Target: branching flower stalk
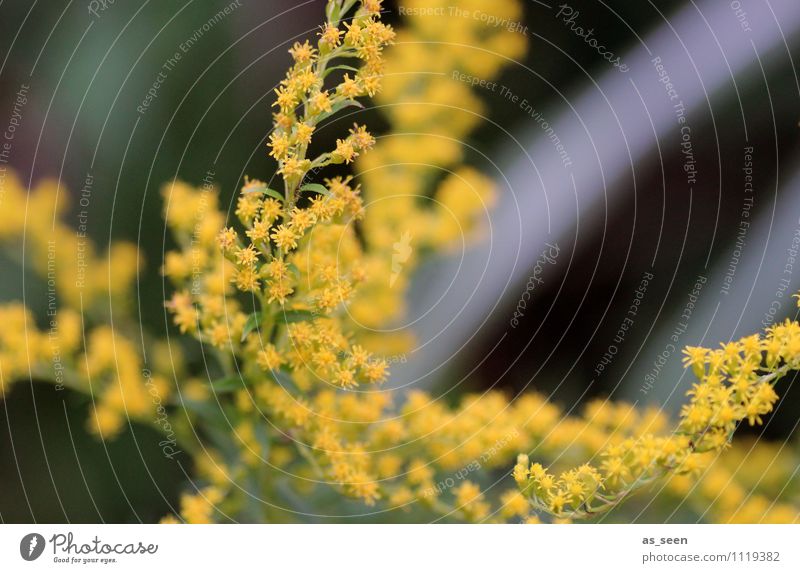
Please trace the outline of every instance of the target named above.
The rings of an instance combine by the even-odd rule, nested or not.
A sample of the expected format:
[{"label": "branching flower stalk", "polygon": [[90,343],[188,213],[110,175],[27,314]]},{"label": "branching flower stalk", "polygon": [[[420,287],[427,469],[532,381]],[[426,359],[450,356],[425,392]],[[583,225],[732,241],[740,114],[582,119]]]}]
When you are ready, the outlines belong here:
[{"label": "branching flower stalk", "polygon": [[[395,325],[402,316],[410,277],[422,257],[450,249],[480,234],[495,193],[491,179],[465,162],[465,140],[478,123],[485,104],[460,77],[465,74],[490,80],[526,49],[525,35],[468,18],[407,17],[398,35],[380,20],[380,0],[330,0],[317,38],[291,46],[292,65],[276,91],[269,155],[277,161],[278,184],[246,178],[237,197],[234,221],[227,221],[215,189],[175,181],[163,186],[164,217],[178,247],[165,255],[162,271],[176,289],[165,304],[184,341],[154,339],[141,331],[130,310],[131,287],[142,262],[133,244],[113,243],[105,254],[63,222],[67,194],[48,180],[29,190],[9,174],[0,209],[0,240],[14,252],[24,240],[40,277],[59,286],[45,328],[22,303],[0,305],[0,397],[21,380],[47,380],[90,397],[88,428],[104,441],[143,424],[164,434],[170,456],[190,453],[195,470],[192,484],[165,522],[288,521],[323,512],[388,512],[388,519],[487,522],[550,520],[560,522],[606,513],[651,483],[665,479],[664,499],[688,496],[694,506],[715,506],[715,520],[795,521],[797,479],[775,505],[767,490],[715,459],[739,423],[759,424],[776,402],[775,382],[800,365],[800,324],[789,321],[716,350],[688,348],[686,361],[699,378],[674,432],[661,409],[599,400],[588,403],[580,415],[570,415],[535,391],[513,396],[494,390],[462,396],[455,406],[418,389],[399,396],[383,387],[392,359],[411,357],[412,336]],[[333,148],[317,152],[316,131],[346,111],[358,111],[364,97],[375,97],[391,128],[378,143],[362,124],[343,129]],[[490,13],[501,22],[521,19],[520,0],[460,0],[461,7]],[[354,177],[314,178],[331,165],[352,165]],[[782,480],[795,469],[795,451],[780,455]],[[549,460],[575,468],[558,473],[547,470]],[[541,462],[532,464],[524,453],[510,472],[518,452],[535,452]],[[761,460],[773,450],[761,443],[752,449]],[[446,0],[424,0],[426,8],[448,7]],[[728,454],[744,455],[735,445]]]},{"label": "branching flower stalk", "polygon": [[[378,496],[377,487],[362,465],[351,463],[359,444],[343,445],[312,400],[339,401],[335,388],[347,390],[364,383],[377,384],[385,379],[389,365],[355,342],[343,308],[365,275],[361,250],[353,225],[364,213],[359,187],[351,185],[351,177],[326,179],[324,185],[305,179],[328,165],[347,163],[374,146],[375,140],[363,126],[355,125],[346,137],[338,139],[335,150],[308,157],[313,135],[320,123],[347,107],[361,107],[356,98],[375,94],[380,87],[383,48],[395,38],[392,28],[380,22],[380,1],[331,0],[326,8],[327,18],[315,46],[297,41],[289,51],[295,62],[276,91],[274,128],[269,140],[270,155],[277,160],[284,190],[280,193],[258,180],[246,180],[235,211],[244,233],[231,226],[221,229],[203,257],[208,263],[207,274],[222,279],[215,285],[179,290],[168,305],[181,329],[238,357],[237,370],[244,376],[229,389],[237,390],[237,405],[243,416],[236,433],[243,444],[252,444],[250,459],[253,466],[264,467],[257,431],[268,423],[266,441],[288,440],[318,473],[323,466],[349,492],[372,504]],[[247,316],[236,305],[225,311],[231,300],[228,282],[254,299],[257,308]],[[336,86],[328,87],[333,72],[345,70]],[[183,278],[168,267],[166,271],[181,288]],[[263,407],[280,421],[261,420]],[[180,271],[183,253],[172,254]],[[359,68],[341,62],[361,61]],[[305,443],[314,445],[311,453]],[[344,19],[355,8],[352,18]]]},{"label": "branching flower stalk", "polygon": [[800,324],[788,320],[768,328],[764,337],[753,335],[726,344],[715,350],[699,347],[686,347],[684,363],[700,379],[688,393],[691,401],[682,408],[678,426],[672,434],[659,436],[649,433],[616,441],[602,450],[599,465],[587,464],[553,475],[539,463],[530,463],[527,455],[521,453],[513,472],[514,478],[535,509],[562,518],[585,518],[597,516],[616,507],[630,496],[653,482],[674,474],[697,475],[712,458],[728,447],[737,426],[746,421],[749,425],[762,424],[762,416],[771,412],[778,397],[773,386],[786,374],[800,367]]}]

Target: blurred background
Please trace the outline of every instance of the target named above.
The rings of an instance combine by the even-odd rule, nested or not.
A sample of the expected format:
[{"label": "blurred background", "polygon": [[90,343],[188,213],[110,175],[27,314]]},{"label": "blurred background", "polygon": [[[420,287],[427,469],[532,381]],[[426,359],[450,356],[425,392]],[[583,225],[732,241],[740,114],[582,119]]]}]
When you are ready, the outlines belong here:
[{"label": "blurred background", "polygon": [[[603,396],[660,406],[675,414],[690,381],[683,376],[680,348],[688,344],[714,345],[755,331],[797,313],[791,294],[800,288],[800,174],[797,169],[800,90],[795,63],[800,39],[800,6],[794,1],[647,1],[575,0],[567,4],[526,0],[519,27],[530,43],[526,58],[508,66],[494,88],[477,89],[490,114],[470,141],[472,161],[496,181],[499,199],[483,242],[470,247],[461,258],[441,256],[419,270],[408,305],[419,344],[404,363],[393,365],[392,384],[454,395],[494,387],[512,394],[534,387],[569,410],[590,397]],[[90,174],[93,179],[88,232],[100,246],[112,236],[138,242],[147,264],[138,282],[138,312],[145,327],[157,335],[168,331],[162,302],[167,291],[159,271],[163,252],[171,246],[161,216],[160,185],[177,177],[199,186],[209,176],[220,185],[223,205],[229,205],[245,174],[269,179],[276,166],[266,153],[272,91],[291,62],[285,50],[296,40],[312,36],[322,19],[325,1],[184,1],[89,3],[5,1],[0,6],[0,129],[14,128],[1,164],[16,171],[26,184],[54,176],[76,195]],[[177,498],[185,479],[142,428],[105,445],[84,432],[85,400],[57,394],[46,384],[17,385],[0,407],[0,513],[3,522],[121,522],[157,520]],[[34,309],[46,307],[46,288],[11,258],[1,256],[0,300],[23,299]],[[781,441],[795,437],[800,393],[790,381],[776,414],[755,434]],[[365,109],[358,119],[379,134],[387,124],[375,110]],[[386,2],[387,20],[401,26],[398,2]],[[335,130],[321,133],[322,145],[335,146]],[[230,14],[208,26],[209,18],[227,6]],[[178,62],[167,63],[179,48],[185,54]]]}]

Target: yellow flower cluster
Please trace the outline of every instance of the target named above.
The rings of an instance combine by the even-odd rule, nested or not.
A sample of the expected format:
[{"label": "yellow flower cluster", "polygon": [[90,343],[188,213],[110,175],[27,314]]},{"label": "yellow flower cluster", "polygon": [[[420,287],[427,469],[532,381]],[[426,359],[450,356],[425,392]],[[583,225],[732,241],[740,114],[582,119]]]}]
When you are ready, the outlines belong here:
[{"label": "yellow flower cluster", "polygon": [[47,281],[52,295],[54,283],[58,285],[58,302],[73,308],[100,313],[107,312],[110,304],[123,306],[140,265],[137,247],[129,242],[113,242],[106,253],[100,254],[94,243],[87,238],[91,222],[90,210],[80,205],[74,218],[78,225],[77,230],[63,221],[69,208],[68,194],[57,181],[49,179],[42,180],[29,193],[14,173],[8,173],[3,182],[2,207],[0,211],[0,241],[10,254],[21,260],[24,254],[24,263]]},{"label": "yellow flower cluster", "polygon": [[608,436],[608,443],[601,451],[599,464],[587,464],[554,475],[538,463],[531,464],[524,453],[519,456],[513,475],[523,493],[528,496],[533,506],[557,517],[589,517],[611,510],[633,493],[656,480],[669,475],[697,475],[711,462],[716,454],[727,447],[735,429],[744,420],[751,425],[762,424],[762,416],[771,412],[778,397],[774,389],[775,383],[789,372],[800,367],[800,324],[789,320],[769,327],[764,336],[753,335],[725,344],[715,350],[698,347],[687,347],[684,362],[700,379],[687,394],[691,400],[682,408],[678,426],[673,433],[659,435],[658,428],[645,427],[632,436],[617,432]]},{"label": "yellow flower cluster", "polygon": [[[463,163],[466,138],[485,115],[484,105],[468,84],[453,78],[454,72],[466,73],[489,81],[526,52],[527,36],[470,17],[450,16],[451,2],[444,0],[413,0],[405,3],[404,27],[398,32],[396,44],[387,50],[384,89],[375,99],[390,123],[390,135],[381,139],[371,153],[358,159],[356,166],[367,193],[369,216],[363,221],[364,235],[371,255],[369,265],[374,270],[353,301],[352,314],[365,326],[378,328],[404,315],[406,286],[418,262],[418,254],[427,250],[462,246],[464,240],[477,235],[488,223],[488,211],[494,203],[495,191],[492,181],[476,169]],[[484,13],[501,21],[514,21],[522,18],[522,4],[517,0],[467,0],[456,3],[462,14]],[[372,301],[380,301],[378,311]],[[402,264],[392,266],[393,259]]]},{"label": "yellow flower cluster", "polygon": [[[422,252],[450,247],[479,232],[495,192],[489,179],[463,161],[465,140],[483,113],[483,104],[458,74],[490,79],[525,51],[525,35],[472,18],[410,15],[442,12],[449,2],[411,0],[404,28],[398,35],[380,20],[381,0],[330,0],[316,42],[297,42],[289,49],[293,64],[275,94],[274,129],[269,138],[269,155],[276,159],[279,185],[246,178],[236,199],[235,221],[228,221],[219,205],[219,191],[208,183],[199,189],[177,180],[163,187],[164,218],[179,248],[165,255],[162,271],[177,288],[166,304],[177,329],[199,341],[203,367],[188,367],[177,345],[146,339],[147,361],[140,347],[140,332],[122,312],[140,261],[131,245],[113,244],[104,258],[86,238],[63,224],[65,195],[54,183],[43,183],[25,198],[23,187],[12,179],[0,211],[0,240],[13,246],[23,235],[36,255],[35,270],[58,286],[57,306],[48,329],[40,330],[30,312],[20,303],[0,306],[0,394],[15,379],[44,378],[93,396],[90,428],[106,440],[124,429],[127,419],[148,424],[176,439],[194,460],[197,486],[181,497],[178,512],[162,521],[204,523],[229,519],[288,521],[307,498],[331,504],[320,483],[367,504],[411,515],[405,519],[539,523],[537,511],[556,523],[604,513],[657,479],[665,477],[663,498],[678,499],[718,521],[794,521],[798,514],[789,494],[774,502],[774,491],[793,479],[796,454],[780,453],[763,444],[734,448],[719,458],[738,423],[760,424],[776,403],[775,381],[800,366],[800,324],[789,321],[716,350],[688,348],[685,360],[699,378],[672,434],[668,417],[657,409],[599,400],[588,403],[580,415],[571,415],[532,391],[512,398],[495,391],[465,396],[455,405],[416,390],[399,399],[380,385],[388,377],[388,355],[406,350],[410,335],[378,332],[401,316],[409,277]],[[354,125],[326,153],[308,155],[318,125],[365,96],[375,96],[391,125],[390,134],[377,143],[364,126]],[[461,0],[458,7],[513,22],[522,16],[519,0]],[[348,176],[311,181],[325,166],[353,164],[365,191]],[[741,472],[742,463],[754,457],[753,468],[772,467],[765,475]],[[49,215],[24,223],[26,208]],[[572,468],[551,473],[548,462]]]},{"label": "yellow flower cluster", "polygon": [[[800,520],[796,504],[791,501],[795,494],[797,481],[795,473],[799,461],[796,452],[796,445],[776,445],[763,440],[737,439],[723,456],[718,456],[697,480],[687,475],[673,475],[666,484],[670,505],[685,503],[701,518],[716,523],[791,523]],[[779,491],[779,498],[774,497]]]},{"label": "yellow flower cluster", "polygon": [[[182,494],[180,501],[180,515],[183,522],[191,524],[208,524],[217,521],[215,514],[218,508],[218,504],[223,500],[224,496],[220,490],[212,486],[210,486],[200,491],[196,494]],[[181,522],[173,515],[168,515],[161,519],[161,524],[176,524]]]},{"label": "yellow flower cluster", "polygon": [[[370,443],[377,452],[392,451],[378,455],[377,462],[380,467],[388,457],[392,473],[382,473],[389,503],[399,505],[416,502],[440,515],[474,521],[536,520],[529,502],[516,488],[510,487],[500,492],[485,492],[471,497],[476,503],[465,503],[464,491],[474,491],[479,478],[493,471],[505,469],[517,451],[535,449],[540,455],[552,458],[567,456],[578,458],[595,453],[607,439],[610,428],[633,413],[636,419],[630,426],[630,431],[647,424],[667,425],[666,417],[654,410],[637,411],[625,405],[607,407],[605,425],[591,417],[604,407],[599,401],[591,403],[582,417],[569,416],[538,394],[530,392],[511,400],[500,392],[466,396],[455,409],[421,391],[413,391],[401,411],[402,419],[391,419],[375,425]],[[470,484],[462,491],[465,481]]]},{"label": "yellow flower cluster", "polygon": [[[525,48],[524,36],[504,41],[507,34],[468,19],[458,23],[461,43],[478,46],[475,50],[428,43],[424,55],[397,47],[382,50],[395,33],[377,19],[381,2],[363,2],[352,21],[340,25],[340,18],[354,2],[330,2],[317,45],[297,42],[290,51],[295,63],[276,92],[275,128],[270,137],[270,155],[278,161],[284,189],[275,191],[260,181],[246,181],[236,211],[245,233],[221,227],[216,243],[222,258],[209,251],[201,256],[212,264],[198,276],[226,276],[259,304],[249,316],[236,301],[217,301],[215,316],[208,316],[205,287],[193,291],[185,281],[169,305],[180,328],[237,355],[240,372],[259,382],[237,391],[237,404],[243,412],[268,411],[299,444],[300,454],[309,458],[326,479],[369,504],[384,496],[392,503],[422,499],[434,483],[428,478],[403,485],[406,460],[397,453],[372,454],[396,446],[399,439],[423,442],[427,436],[412,429],[421,417],[437,421],[435,412],[411,406],[427,398],[412,395],[398,420],[387,409],[393,402],[390,392],[347,392],[385,379],[387,362],[372,356],[371,349],[405,349],[407,335],[373,334],[370,329],[401,316],[408,274],[415,262],[406,258],[404,271],[391,282],[395,244],[408,224],[430,246],[448,244],[474,229],[494,193],[488,179],[470,167],[459,166],[462,144],[458,143],[474,126],[482,105],[465,84],[429,73],[428,66],[460,67],[492,76]],[[379,101],[403,103],[428,99],[439,107],[436,114],[427,113],[429,106],[410,104],[410,113],[389,116],[394,131],[404,133],[425,125],[429,129],[379,145],[363,126],[357,126],[330,151],[312,159],[306,155],[317,124],[363,95],[376,95],[382,75],[391,84]],[[462,446],[463,431],[477,430],[488,417],[477,417],[467,428],[462,421],[468,416],[447,413],[462,420],[429,444],[444,460],[433,468],[451,470],[477,452],[497,447],[490,464],[503,465],[498,439],[506,455],[522,444],[506,418],[483,439],[469,440]],[[367,217],[359,188],[348,178],[332,178],[323,185],[307,182],[306,176],[332,163],[348,163],[355,159],[371,191]],[[336,88],[323,88],[333,59],[350,55],[363,59],[362,68],[345,72]],[[447,30],[451,23],[440,19],[434,29],[411,20],[405,46],[425,45],[420,41]],[[422,195],[433,170],[435,205],[417,207],[417,196]],[[487,505],[477,494],[471,510],[459,510],[471,519],[483,518]],[[519,15],[519,3],[511,0],[491,9],[499,16]],[[188,238],[172,257],[184,260],[201,241]],[[482,407],[497,412],[508,401],[494,394]],[[480,45],[502,46],[500,53],[485,58]],[[240,450],[259,451],[254,439],[241,439]],[[458,100],[460,108],[441,105],[443,97]],[[186,216],[186,226],[196,225],[199,218]],[[191,206],[202,202],[197,198],[177,204]],[[411,187],[396,179],[411,175]],[[462,502],[468,497],[468,487],[459,494]],[[244,455],[257,465],[259,456]],[[467,411],[481,406],[465,402]],[[205,209],[217,208],[207,199]],[[359,221],[360,241],[354,229]]]},{"label": "yellow flower cluster", "polygon": [[47,337],[39,333],[37,329],[31,313],[23,304],[12,303],[0,306],[0,323],[4,325],[0,332],[0,365],[2,369],[0,373],[0,397],[10,390],[11,382],[28,376],[38,362],[47,360],[49,347]]},{"label": "yellow flower cluster", "polygon": [[[166,377],[153,373],[145,380],[142,356],[137,347],[124,333],[131,329],[124,313],[133,281],[140,267],[140,260],[136,246],[125,242],[112,243],[106,255],[100,256],[94,242],[87,236],[91,218],[87,200],[81,202],[77,211],[78,230],[65,223],[69,194],[53,180],[42,181],[28,193],[12,172],[4,178],[3,206],[0,210],[0,239],[12,257],[24,254],[23,264],[32,268],[44,281],[47,297],[47,325],[40,330],[29,310],[17,302],[0,306],[0,321],[3,325],[0,342],[0,396],[8,391],[12,381],[27,378],[53,381],[57,388],[71,388],[91,395],[93,406],[89,419],[90,430],[104,437],[114,437],[127,419],[152,421],[157,404],[168,401],[170,390]],[[115,329],[106,325],[111,308],[117,311]]]},{"label": "yellow flower cluster", "polygon": [[[307,40],[301,44],[297,41],[290,50],[294,63],[276,91],[275,129],[270,136],[270,155],[279,162],[278,172],[283,175],[287,192],[286,201],[292,201],[298,184],[309,170],[333,163],[348,163],[374,144],[374,138],[362,127],[356,126],[346,138],[337,140],[336,149],[311,160],[306,155],[314,132],[319,123],[345,107],[357,105],[356,98],[367,95],[373,96],[380,88],[384,63],[383,48],[394,39],[394,30],[380,21],[380,0],[363,3],[352,19],[342,25],[342,20],[354,2],[329,2],[328,21],[320,32],[317,47],[312,47]],[[330,63],[343,58],[358,58],[363,63],[357,70],[351,66],[342,66],[355,72],[353,78],[346,72],[338,86],[325,87],[325,78],[336,68]]]},{"label": "yellow flower cluster", "polygon": [[[376,93],[380,87],[384,47],[395,37],[392,28],[379,21],[380,1],[361,2],[351,19],[343,20],[356,2],[329,1],[326,22],[315,45],[296,42],[290,50],[294,63],[276,91],[274,129],[269,141],[270,155],[277,160],[283,186],[279,192],[260,180],[245,180],[235,211],[241,227],[225,226],[213,189],[192,190],[179,182],[165,189],[166,217],[182,249],[168,255],[164,270],[179,288],[168,304],[178,328],[217,348],[224,355],[234,354],[240,373],[253,387],[239,386],[235,402],[244,419],[236,426],[236,449],[251,466],[266,461],[260,454],[257,413],[268,411],[280,424],[281,432],[296,432],[302,455],[310,455],[306,444],[315,444],[314,463],[324,465],[326,474],[347,492],[371,503],[377,498],[377,486],[360,459],[360,444],[341,439],[353,433],[342,429],[337,416],[377,416],[385,404],[380,392],[359,400],[356,395],[335,392],[383,382],[388,375],[388,364],[357,342],[358,328],[347,313],[350,300],[368,272],[355,226],[365,215],[359,187],[348,177],[334,177],[321,184],[308,181],[308,176],[331,164],[349,163],[376,143],[364,126],[354,126],[332,151],[308,158],[309,147],[318,124],[346,106],[360,106],[356,98]],[[336,86],[325,86],[338,67],[348,69]],[[344,58],[360,59],[360,68],[338,64]],[[235,292],[247,293],[250,313]]]}]

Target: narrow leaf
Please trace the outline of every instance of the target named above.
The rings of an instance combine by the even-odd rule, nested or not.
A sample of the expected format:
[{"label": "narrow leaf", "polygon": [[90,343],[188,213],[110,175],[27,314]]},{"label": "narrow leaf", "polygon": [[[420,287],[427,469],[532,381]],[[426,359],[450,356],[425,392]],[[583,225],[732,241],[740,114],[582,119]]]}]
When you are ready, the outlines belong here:
[{"label": "narrow leaf", "polygon": [[329,74],[335,70],[340,70],[351,71],[355,73],[359,73],[359,69],[355,67],[347,65],[336,65],[338,66],[333,66],[326,69],[324,73],[323,77],[327,77]]},{"label": "narrow leaf", "polygon": [[300,392],[298,388],[294,382],[292,378],[288,373],[281,370],[271,370],[270,373],[278,384],[283,388],[290,391],[296,395]]},{"label": "narrow leaf", "polygon": [[330,193],[328,189],[324,185],[317,183],[309,183],[304,185],[299,189],[302,191],[306,191],[318,193],[325,195],[329,195]]},{"label": "narrow leaf", "polygon": [[300,270],[294,263],[290,262],[288,263],[287,264],[287,268],[294,274],[296,278],[300,279]]},{"label": "narrow leaf", "polygon": [[260,193],[265,194],[278,200],[282,202],[285,200],[284,195],[277,191],[273,189],[263,186],[256,186],[244,192],[248,194],[253,193]]},{"label": "narrow leaf", "polygon": [[242,378],[235,377],[230,377],[217,380],[211,382],[211,386],[215,393],[221,394],[234,392],[241,389],[246,386]]},{"label": "narrow leaf", "polygon": [[260,321],[260,313],[256,312],[252,312],[248,317],[243,329],[241,338],[241,342],[244,342],[250,332],[258,326]]}]

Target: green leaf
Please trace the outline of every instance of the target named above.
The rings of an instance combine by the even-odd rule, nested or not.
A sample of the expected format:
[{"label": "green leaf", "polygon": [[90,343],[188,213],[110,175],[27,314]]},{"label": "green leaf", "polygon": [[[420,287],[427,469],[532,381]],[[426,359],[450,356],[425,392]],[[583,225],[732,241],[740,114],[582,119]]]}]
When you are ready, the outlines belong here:
[{"label": "green leaf", "polygon": [[281,193],[277,191],[270,188],[265,188],[264,193],[269,196],[276,199],[281,202],[285,202],[285,196]]},{"label": "green leaf", "polygon": [[351,71],[355,73],[359,73],[359,69],[355,67],[347,65],[336,65],[338,66],[333,66],[326,69],[322,77],[327,77],[330,73],[336,70],[340,70]]},{"label": "green leaf", "polygon": [[254,432],[256,439],[261,447],[261,457],[265,459],[268,457],[271,447],[271,441],[268,429],[271,427],[267,424],[255,424],[254,428]]},{"label": "green leaf", "polygon": [[239,456],[239,452],[231,440],[231,427],[230,417],[226,418],[226,414],[218,404],[212,401],[197,401],[189,399],[184,399],[181,403],[188,411],[194,413],[199,417],[198,426],[202,426],[204,434],[208,434],[211,440],[220,451],[227,457],[233,459]]},{"label": "green leaf", "polygon": [[283,388],[292,392],[296,395],[300,393],[298,388],[291,377],[288,373],[281,370],[271,370],[270,373],[278,384]]},{"label": "green leaf", "polygon": [[235,392],[245,387],[246,385],[243,379],[238,377],[229,377],[213,381],[210,384],[215,393],[220,394]]},{"label": "green leaf", "polygon": [[177,405],[205,419],[212,421],[219,415],[219,408],[212,409],[211,403],[187,398],[186,396],[181,399],[177,400]]},{"label": "green leaf", "polygon": [[300,270],[294,263],[290,262],[285,266],[295,275],[295,277],[299,279],[300,277]]},{"label": "green leaf", "polygon": [[226,413],[216,401],[197,400],[185,398],[178,403],[178,405],[195,414],[202,419],[204,428],[214,427],[225,430],[229,430],[230,424],[226,417]]},{"label": "green leaf", "polygon": [[332,106],[332,111],[321,114],[316,122],[318,123],[331,116],[348,107],[356,107],[362,109],[365,107],[359,102],[354,100],[344,100]]},{"label": "green leaf", "polygon": [[325,195],[329,195],[330,191],[323,185],[318,183],[310,183],[303,185],[300,189],[300,191],[306,191],[319,193]]},{"label": "green leaf", "polygon": [[273,189],[269,188],[265,186],[258,186],[248,190],[244,192],[248,194],[255,193],[262,193],[274,198],[282,202],[285,200],[284,195],[277,191]]},{"label": "green leaf", "polygon": [[209,439],[214,448],[223,454],[223,459],[237,459],[241,454],[236,447],[242,445],[239,443],[234,444],[231,435],[230,423],[226,428],[222,428],[213,426],[204,427],[204,433],[208,434]]},{"label": "green leaf", "polygon": [[288,324],[298,322],[309,321],[314,319],[316,315],[312,311],[306,310],[289,310],[285,311],[279,311],[276,315],[277,319],[283,321]]},{"label": "green leaf", "polygon": [[260,313],[254,312],[249,315],[243,329],[241,338],[240,342],[244,342],[246,338],[252,330],[258,327],[260,320]]}]

